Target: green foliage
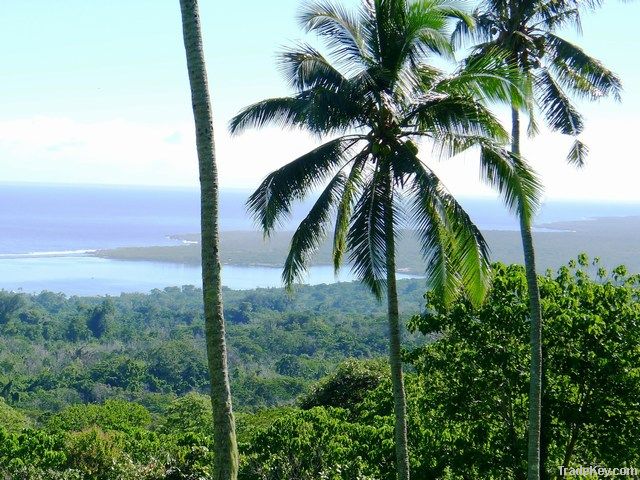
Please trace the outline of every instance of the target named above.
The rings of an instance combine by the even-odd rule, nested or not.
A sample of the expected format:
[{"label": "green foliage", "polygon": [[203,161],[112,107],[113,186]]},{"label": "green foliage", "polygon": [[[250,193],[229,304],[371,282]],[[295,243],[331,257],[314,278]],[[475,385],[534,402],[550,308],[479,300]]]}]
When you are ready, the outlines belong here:
[{"label": "green foliage", "polygon": [[310,391],[299,400],[300,408],[309,409],[317,406],[330,407],[338,407],[348,409],[352,409],[364,399],[370,391],[374,389],[381,383],[382,379],[389,376],[389,366],[382,360],[365,361],[348,360],[339,365],[335,372],[314,385]]},{"label": "green foliage", "polygon": [[16,312],[23,308],[25,301],[25,294],[18,294],[2,291],[0,293],[0,325],[8,323]]},{"label": "green foliage", "polygon": [[[411,320],[411,327],[427,334],[440,333],[440,340],[414,351],[410,357],[423,383],[424,403],[431,406],[428,423],[420,415],[415,421],[421,431],[416,448],[420,449],[419,457],[441,459],[422,471],[428,477],[440,475],[448,468],[464,477],[503,478],[507,471],[510,478],[523,478],[526,467],[526,441],[528,374],[526,366],[529,360],[526,280],[523,267],[496,265],[492,290],[486,304],[478,309],[464,301],[447,310],[437,297],[428,293],[427,312]],[[580,256],[578,261],[540,279],[544,324],[545,371],[543,386],[543,427],[544,463],[550,475],[555,474],[559,465],[632,465],[640,460],[640,450],[633,439],[640,438],[640,369],[640,351],[637,347],[640,339],[640,277],[627,275],[624,268],[615,269],[611,277],[591,279],[588,273],[598,268],[590,265],[586,256]]]},{"label": "green foliage", "polygon": [[195,389],[201,389],[208,384],[208,377],[205,356],[205,352],[186,339],[167,341],[159,346],[152,352],[148,361],[149,374],[158,379],[157,389],[173,391],[179,394],[184,394]]},{"label": "green foliage", "polygon": [[94,307],[87,321],[87,327],[92,333],[94,337],[99,338],[108,333],[114,311],[114,306],[113,302],[110,298],[106,298],[99,306]]},{"label": "green foliage", "polygon": [[192,392],[177,399],[169,405],[166,411],[163,415],[163,419],[159,429],[161,432],[168,433],[174,432],[175,433],[182,432],[206,435],[212,435],[213,429],[211,407],[211,398],[206,396]]},{"label": "green foliage", "polygon": [[292,412],[295,407],[286,406],[281,407],[275,407],[264,409],[259,409],[252,413],[245,413],[241,412],[236,414],[236,424],[239,444],[244,445],[250,443],[252,438],[260,431],[269,427],[278,419]]},{"label": "green foliage", "polygon": [[[176,399],[171,381],[150,380],[148,351],[175,355],[167,364],[178,372],[178,351],[197,344],[188,342],[193,326],[187,323],[190,302],[197,306],[198,290],[170,289],[148,295],[126,295],[114,300],[115,313],[109,342],[70,343],[63,339],[30,341],[17,331],[0,339],[1,385],[7,402],[0,400],[0,477],[34,480],[198,479],[210,476],[212,447],[209,397],[192,391]],[[287,405],[237,414],[242,480],[280,480],[284,478],[345,480],[394,478],[394,419],[391,381],[384,360],[338,362],[340,351],[358,351],[361,357],[380,356],[384,350],[383,319],[362,316],[354,291],[368,299],[362,287],[343,285],[301,289],[301,300],[274,289],[230,294],[232,308],[239,308],[240,302],[252,302],[250,322],[230,326],[236,338],[231,362],[242,360],[248,368],[233,367],[232,384],[246,404],[282,405],[298,395],[300,408]],[[427,343],[411,339],[406,357],[413,367],[406,376],[412,472],[416,478],[483,479],[523,478],[526,466],[526,447],[529,335],[526,282],[523,267],[495,265],[491,293],[482,307],[465,300],[447,306],[439,296],[427,293],[427,309],[410,320],[411,328],[429,336]],[[623,266],[608,270],[582,254],[566,267],[540,277],[544,321],[545,375],[543,423],[543,441],[546,472],[555,475],[559,464],[619,466],[640,464],[640,402],[640,277],[629,274]],[[26,312],[42,308],[49,322],[63,323],[78,315],[87,315],[104,299],[69,299],[54,294],[24,297]],[[63,407],[79,393],[97,396],[97,384],[111,395],[131,398],[148,405],[120,400],[62,408],[60,412],[23,411],[39,418],[41,429],[14,405],[39,405],[41,410]],[[49,360],[37,376],[26,376],[17,358],[37,358],[36,351]],[[47,354],[47,347],[72,360],[61,368]],[[129,349],[124,349],[124,332],[133,332]],[[18,310],[4,328],[22,321]],[[129,322],[139,322],[142,331],[128,330]],[[416,292],[409,281],[402,291]],[[109,346],[113,341],[122,342],[112,351]]]},{"label": "green foliage", "polygon": [[76,315],[72,316],[69,322],[68,322],[65,334],[66,339],[71,342],[76,342],[85,341],[89,339],[91,335],[91,332],[87,326],[87,323],[80,312]]},{"label": "green foliage", "polygon": [[[0,327],[0,396],[9,404],[31,412],[35,416],[40,412],[56,412],[76,403],[102,403],[108,399],[134,400],[156,413],[162,411],[174,398],[192,392],[209,393],[201,308],[202,292],[192,286],[154,290],[151,294],[126,294],[106,300],[100,297],[72,297],[44,292],[38,295],[20,295],[20,308],[12,313],[8,322]],[[382,306],[366,295],[366,290],[356,283],[335,285],[301,286],[292,297],[281,289],[260,289],[248,291],[225,290],[225,306],[243,316],[227,324],[230,363],[236,409],[266,407],[291,402],[314,382],[331,370],[345,357],[368,358],[383,355],[386,351],[386,328]],[[405,305],[423,289],[421,279],[399,282],[399,293]],[[87,327],[96,312],[110,312],[107,331],[99,338]]]},{"label": "green foliage", "polygon": [[52,416],[47,423],[48,428],[55,431],[73,431],[78,432],[93,427],[98,427],[104,430],[128,431],[149,426],[151,422],[151,415],[143,406],[119,400],[107,400],[104,404],[100,405],[95,404],[77,405],[69,407],[59,413]]},{"label": "green foliage", "polygon": [[0,397],[0,425],[8,431],[11,432],[18,432],[28,427],[31,423],[28,417],[19,411],[6,404],[7,403]]},{"label": "green foliage", "polygon": [[382,442],[382,437],[390,432],[380,430],[374,427],[349,422],[346,411],[318,407],[305,411],[294,411],[276,420],[268,427],[254,436],[249,444],[243,447],[243,461],[239,478],[243,480],[278,480],[286,478],[293,478],[303,480],[314,480],[318,479],[337,480],[347,479],[362,480],[389,478],[393,469],[393,451],[388,442]]},{"label": "green foliage", "polygon": [[44,431],[27,429],[20,433],[8,433],[4,428],[0,427],[0,473],[19,472],[31,469],[40,469],[44,470],[65,468],[67,457],[64,451],[64,437],[60,435],[50,434]]},{"label": "green foliage", "polygon": [[109,480],[125,473],[118,471],[120,466],[126,461],[123,449],[123,438],[115,432],[105,432],[96,427],[85,430],[71,433],[67,438],[65,449],[68,453],[69,459],[69,467],[97,480]]},{"label": "green foliage", "polygon": [[91,380],[111,387],[120,388],[124,390],[135,391],[139,390],[144,384],[147,379],[148,371],[148,366],[143,360],[135,360],[123,355],[102,360],[92,366],[89,373]]}]

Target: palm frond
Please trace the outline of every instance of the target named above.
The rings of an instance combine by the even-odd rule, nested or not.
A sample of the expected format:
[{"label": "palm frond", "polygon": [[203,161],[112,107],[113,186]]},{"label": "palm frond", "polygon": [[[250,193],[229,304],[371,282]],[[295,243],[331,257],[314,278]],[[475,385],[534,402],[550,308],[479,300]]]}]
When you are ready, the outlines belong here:
[{"label": "palm frond", "polygon": [[581,168],[585,165],[586,161],[589,151],[588,147],[583,143],[580,140],[576,139],[573,144],[567,156],[567,162],[577,167],[577,168]]},{"label": "palm frond", "polygon": [[308,267],[310,256],[319,248],[326,236],[326,228],[330,220],[333,209],[340,197],[340,193],[344,187],[347,177],[341,170],[335,175],[321,194],[305,218],[297,228],[291,240],[288,256],[285,261],[282,278],[285,285],[289,290],[296,281],[301,280]]},{"label": "palm frond", "polygon": [[368,34],[375,37],[375,41],[372,45],[375,49],[375,57],[379,72],[388,77],[390,86],[405,61],[408,50],[407,7],[407,2],[403,0],[372,0],[373,9],[372,13],[374,17],[371,24],[373,31]]},{"label": "palm frond", "polygon": [[372,292],[379,300],[382,296],[386,278],[386,244],[384,211],[385,196],[380,171],[376,170],[362,188],[362,193],[353,210],[352,218],[347,237],[347,248],[350,253],[349,258],[353,271],[357,276]]},{"label": "palm frond", "polygon": [[453,2],[441,2],[439,8],[440,13],[448,20],[453,20],[458,23],[462,23],[471,29],[475,27],[476,21],[473,13],[469,13],[466,9],[458,8]]},{"label": "palm frond", "polygon": [[472,23],[470,17],[460,10],[437,1],[429,0],[419,0],[410,4],[405,15],[403,34],[400,61],[410,60],[412,67],[424,62],[430,53],[435,53],[446,57],[453,58],[453,48],[445,33],[447,18],[455,16],[467,22]]},{"label": "palm frond", "polygon": [[619,101],[621,97],[622,87],[621,80],[611,71],[604,66],[601,62],[585,53],[581,48],[549,32],[545,37],[547,47],[551,50],[552,65],[558,73],[558,78],[565,80],[564,85],[571,89],[573,93],[595,99],[610,95]]},{"label": "palm frond", "polygon": [[575,107],[562,89],[546,69],[541,69],[536,78],[536,90],[538,102],[548,124],[551,128],[564,134],[575,136],[582,132],[584,125],[583,119]]},{"label": "palm frond", "polygon": [[529,112],[529,121],[527,125],[527,134],[529,138],[533,138],[538,134],[540,130],[538,125],[536,113],[534,109],[530,109]]},{"label": "palm frond", "polygon": [[368,85],[369,80],[367,75],[363,74],[350,79],[337,89],[331,89],[319,86],[315,87],[300,94],[306,98],[308,102],[306,128],[321,137],[334,133],[341,133],[351,128],[358,128],[367,121],[367,116],[370,112],[373,100]]},{"label": "palm frond", "polygon": [[332,140],[293,161],[268,175],[258,188],[249,198],[246,206],[256,222],[267,237],[278,223],[290,215],[293,202],[304,198],[307,193],[327,179],[335,170],[347,160],[347,152],[362,138],[357,136],[347,136]]},{"label": "palm frond", "polygon": [[508,135],[501,123],[487,107],[467,95],[461,96],[443,94],[438,95],[434,94],[417,104],[404,119],[403,126],[415,125],[412,131],[422,134],[431,134],[434,138],[449,133],[465,135],[480,135],[499,140],[508,140]]},{"label": "palm frond", "polygon": [[543,8],[536,17],[537,21],[531,24],[531,29],[542,29],[550,31],[555,31],[562,28],[569,27],[574,27],[577,33],[582,33],[582,28],[580,10],[571,6],[569,6],[561,10],[552,10]]},{"label": "palm frond", "polygon": [[489,102],[500,102],[518,108],[525,107],[529,93],[525,79],[517,65],[509,61],[509,53],[497,48],[487,49],[481,54],[470,55],[456,73],[450,77],[444,79],[438,87],[441,91],[456,92]]},{"label": "palm frond", "polygon": [[366,149],[355,158],[337,206],[334,232],[333,247],[332,251],[334,270],[337,274],[339,270],[347,248],[347,236],[349,228],[349,223],[355,199],[358,192],[362,186],[362,173],[369,154]]},{"label": "palm frond", "polygon": [[307,124],[309,103],[306,99],[294,97],[270,98],[247,107],[233,117],[229,124],[229,129],[232,134],[236,134],[253,127],[260,128],[269,124],[277,126],[288,127],[303,127]]},{"label": "palm frond", "polygon": [[439,293],[447,303],[452,302],[463,289],[472,301],[477,304],[481,302],[487,290],[489,281],[489,249],[481,233],[464,210],[432,171],[422,164],[409,147],[401,151],[394,168],[408,177],[406,182],[410,204],[409,213],[420,239],[423,255],[427,264],[427,275],[430,287]]},{"label": "palm frond", "polygon": [[463,19],[457,22],[451,35],[451,42],[455,48],[459,48],[473,44],[494,44],[494,39],[500,28],[500,19],[490,12],[483,12],[476,8],[472,15],[473,24]]},{"label": "palm frond", "polygon": [[311,46],[306,44],[300,44],[293,49],[282,52],[279,56],[279,66],[289,84],[298,91],[310,89],[314,87],[319,86],[331,89],[339,89],[347,80],[323,55]]},{"label": "palm frond", "polygon": [[529,225],[540,205],[542,189],[541,183],[537,175],[523,159],[492,143],[485,143],[481,149],[480,163],[481,169],[481,176],[486,182],[497,190],[505,204],[513,213],[522,217]]},{"label": "palm frond", "polygon": [[316,33],[326,41],[336,59],[355,68],[361,67],[370,63],[361,30],[358,16],[356,12],[351,12],[339,3],[328,0],[319,0],[306,5],[298,17],[300,24],[305,31]]},{"label": "palm frond", "polygon": [[534,92],[534,76],[530,73],[525,76],[525,80],[527,95],[527,101],[525,110],[528,115],[527,135],[531,138],[538,134],[539,130]]},{"label": "palm frond", "polygon": [[485,135],[477,134],[462,134],[451,132],[444,132],[443,134],[433,138],[433,150],[437,158],[444,159],[448,159],[456,156],[472,148],[479,147],[492,142]]},{"label": "palm frond", "polygon": [[376,65],[379,61],[381,57],[380,39],[378,33],[378,27],[376,19],[376,0],[362,0],[359,10],[359,22],[365,47],[369,56],[373,61],[372,65]]}]

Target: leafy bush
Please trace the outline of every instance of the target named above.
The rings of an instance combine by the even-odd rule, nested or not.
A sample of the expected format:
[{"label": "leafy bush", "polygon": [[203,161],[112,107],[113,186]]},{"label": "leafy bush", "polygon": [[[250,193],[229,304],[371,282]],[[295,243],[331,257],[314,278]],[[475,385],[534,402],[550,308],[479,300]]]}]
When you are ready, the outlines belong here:
[{"label": "leafy bush", "polygon": [[[529,370],[527,286],[524,267],[496,265],[490,296],[482,307],[474,308],[467,302],[460,302],[448,310],[435,295],[427,294],[427,311],[411,320],[411,327],[427,334],[441,334],[440,340],[412,352],[410,359],[418,372],[422,391],[411,400],[413,451],[423,464],[415,473],[424,478],[440,477],[448,469],[461,478],[525,478]],[[600,465],[619,466],[640,464],[640,348],[640,276],[629,276],[621,266],[610,275],[582,255],[554,275],[550,271],[540,279],[544,323],[543,328],[544,375],[543,390],[543,462],[549,475],[555,475],[560,465]]]},{"label": "leafy bush", "polygon": [[55,431],[78,432],[91,427],[98,427],[104,430],[129,431],[135,429],[148,427],[151,422],[151,416],[145,408],[137,404],[120,400],[107,400],[103,405],[96,404],[74,405],[51,417],[48,422],[48,429]]},{"label": "leafy bush", "polygon": [[382,360],[360,361],[350,359],[340,364],[334,373],[326,377],[312,387],[311,391],[302,397],[299,401],[300,408],[309,409],[317,406],[334,407],[350,409],[362,401],[369,392],[374,389],[381,383],[382,379],[389,376],[389,368],[386,362]]},{"label": "leafy bush", "polygon": [[389,444],[382,440],[390,433],[386,430],[350,422],[346,410],[317,407],[306,411],[297,410],[274,421],[272,425],[256,434],[243,450],[240,480],[280,480],[284,479],[315,480],[321,479],[332,480],[352,479],[361,480],[391,478],[393,453],[393,449],[384,448]]}]

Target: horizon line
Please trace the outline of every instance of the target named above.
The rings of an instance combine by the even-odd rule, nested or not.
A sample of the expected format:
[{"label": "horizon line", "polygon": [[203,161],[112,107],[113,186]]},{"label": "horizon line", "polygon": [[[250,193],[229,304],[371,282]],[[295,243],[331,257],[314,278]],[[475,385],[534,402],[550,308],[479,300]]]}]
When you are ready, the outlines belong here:
[{"label": "horizon line", "polygon": [[[199,185],[133,184],[101,183],[53,182],[26,181],[0,180],[0,186],[25,186],[29,187],[76,188],[134,189],[195,191],[199,190]],[[640,198],[635,199],[560,197],[548,197],[543,200],[543,204],[548,202],[559,203],[581,203],[585,204],[594,203],[600,203],[604,202],[614,204],[640,204]],[[461,194],[456,197],[465,200],[499,200],[498,195],[468,194]],[[252,193],[255,189],[247,187],[230,186],[220,185],[219,190],[221,191],[243,193]]]}]

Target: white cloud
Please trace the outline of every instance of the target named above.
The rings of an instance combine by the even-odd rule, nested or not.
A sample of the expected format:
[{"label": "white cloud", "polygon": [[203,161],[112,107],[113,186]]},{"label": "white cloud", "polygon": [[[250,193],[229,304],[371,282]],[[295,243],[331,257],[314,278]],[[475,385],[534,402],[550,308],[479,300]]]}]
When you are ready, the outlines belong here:
[{"label": "white cloud", "polygon": [[[0,167],[3,181],[17,181],[193,186],[197,185],[197,163],[192,123],[150,124],[119,120],[95,122],[82,122],[71,119],[40,116],[26,119],[0,121]],[[566,165],[564,159],[572,141],[562,136],[545,133],[523,142],[523,152],[543,177],[547,198],[563,198],[640,200],[640,191],[637,187],[637,180],[640,176],[640,159],[632,147],[634,136],[640,126],[637,120],[623,116],[615,118],[596,118],[589,122],[583,138],[591,149],[588,165],[582,171]],[[236,137],[229,136],[224,125],[216,125],[216,139],[221,186],[253,188],[272,170],[306,152],[318,144],[318,140],[304,133],[273,128],[251,131]],[[491,190],[478,182],[478,165],[474,155],[430,163],[455,195],[491,195]],[[423,158],[429,159],[431,149],[423,147]]]},{"label": "white cloud", "polygon": [[[143,124],[119,119],[99,122],[81,122],[68,118],[40,116],[26,119],[0,121],[0,167],[3,181],[24,181],[58,183],[86,183],[195,186],[198,180],[194,131],[191,124]],[[217,125],[216,130],[216,145],[221,184],[232,187],[253,187],[271,170],[313,147],[314,141],[303,134],[266,129],[259,132],[249,132],[233,139],[226,133],[225,125]]]},{"label": "white cloud", "polygon": [[0,122],[0,161],[4,180],[21,181],[85,183],[144,184],[186,185],[194,183],[196,168],[189,160],[192,155],[192,146],[188,142],[171,142],[166,140],[177,133],[186,138],[190,137],[186,125],[148,125],[119,120],[89,123],[76,121],[66,118],[42,117]]},{"label": "white cloud", "polygon": [[[588,145],[590,151],[586,166],[580,170],[568,165],[565,160],[573,141],[570,137],[544,131],[533,139],[525,138],[522,143],[522,153],[529,162],[541,176],[545,189],[545,197],[549,199],[570,199],[624,201],[640,201],[640,189],[637,182],[640,177],[640,155],[634,145],[634,138],[640,128],[640,122],[630,117],[621,116],[616,118],[596,118],[587,122],[585,131],[579,138]],[[435,171],[454,194],[470,196],[483,195],[492,195],[490,188],[479,186],[478,162],[474,155],[467,154],[457,158],[435,163]],[[423,149],[426,159],[430,150]]]}]

